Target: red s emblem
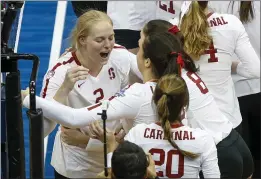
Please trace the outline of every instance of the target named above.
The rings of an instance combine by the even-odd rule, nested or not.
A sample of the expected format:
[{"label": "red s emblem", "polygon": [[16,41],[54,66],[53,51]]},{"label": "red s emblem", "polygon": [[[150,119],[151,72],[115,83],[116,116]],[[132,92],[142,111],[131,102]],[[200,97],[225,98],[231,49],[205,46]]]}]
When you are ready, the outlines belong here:
[{"label": "red s emblem", "polygon": [[109,77],[111,80],[115,79],[115,75],[114,70],[112,67],[108,70]]}]

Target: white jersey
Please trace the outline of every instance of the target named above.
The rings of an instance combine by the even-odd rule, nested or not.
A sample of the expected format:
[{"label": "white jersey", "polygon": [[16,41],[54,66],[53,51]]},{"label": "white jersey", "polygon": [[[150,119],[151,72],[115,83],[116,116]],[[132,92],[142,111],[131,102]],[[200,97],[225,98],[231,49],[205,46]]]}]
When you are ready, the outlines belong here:
[{"label": "white jersey", "polygon": [[200,129],[194,129],[187,126],[183,126],[175,124],[171,126],[171,130],[172,138],[180,149],[194,153],[198,154],[200,156],[194,160],[184,156],[166,140],[164,140],[164,133],[162,128],[159,123],[148,124],[140,124],[132,128],[129,132],[125,137],[125,139],[140,146],[147,153],[151,153],[152,157],[155,162],[155,168],[158,176],[168,178],[198,178],[200,169],[202,170],[205,178],[220,178],[220,172],[218,164],[217,151],[216,146],[214,142],[212,137],[206,132]]},{"label": "white jersey", "polygon": [[[110,55],[108,63],[104,65],[97,77],[88,76],[86,80],[81,80],[76,83],[73,89],[69,94],[68,99],[68,106],[75,108],[78,108],[91,105],[96,103],[103,99],[107,99],[128,84],[128,75],[131,70],[138,71],[135,66],[136,64],[136,56],[131,54],[125,49],[116,45]],[[102,146],[93,145],[98,141],[91,139],[89,142],[88,147],[90,147],[89,151],[78,147],[72,146],[62,142],[60,138],[61,131],[59,130],[56,135],[54,145],[51,164],[58,173],[69,178],[79,178],[94,177],[102,170],[103,164],[100,160],[102,155],[99,153],[102,148]],[[61,86],[65,78],[66,73],[68,69],[81,65],[74,52],[67,54],[59,59],[57,63],[52,67],[49,68],[48,72],[45,76],[43,82],[43,86],[41,94],[43,98],[52,100],[57,91]],[[112,121],[108,123],[108,127],[113,129],[117,123]],[[100,147],[100,150],[94,151]]]},{"label": "white jersey", "polygon": [[[260,1],[252,1],[253,4],[254,18],[251,22],[245,23],[243,24],[249,37],[251,43],[253,47],[259,58],[260,60]],[[232,75],[235,86],[236,93],[238,97],[256,93],[260,92],[260,79],[247,79],[241,76],[237,75]],[[239,15],[240,1],[209,1],[209,5],[215,12],[224,13],[235,14],[239,19]]]},{"label": "white jersey", "polygon": [[[183,69],[182,75],[188,87],[190,96],[190,103],[187,115],[188,122],[191,127],[204,129],[212,135],[216,144],[229,135],[233,126],[223,114],[219,110],[211,94],[196,74],[187,72]],[[123,89],[110,99],[110,104],[107,111],[108,121],[112,120],[116,120],[121,118],[134,119],[134,125],[141,123],[150,123],[156,121],[155,105],[152,101],[153,90],[157,84],[153,82],[148,82],[144,84],[135,83],[137,84],[132,85],[127,89]],[[37,98],[37,107],[42,108],[44,116],[48,118],[53,119],[58,123],[68,127],[76,128],[81,128],[88,125],[92,121],[101,119],[97,114],[101,111],[100,103],[87,107],[88,108],[75,109],[53,102],[42,100],[41,98]],[[28,99],[24,101],[24,105],[28,107]],[[57,111],[64,111],[58,115]]]},{"label": "white jersey", "polygon": [[189,92],[189,106],[186,114],[186,118],[190,127],[195,128],[199,128],[204,130],[208,132],[213,138],[216,144],[217,144],[229,135],[233,127],[233,125],[225,116],[219,109],[215,101],[213,96],[199,76],[195,73],[188,72],[183,69],[182,72],[182,77],[185,81]]},{"label": "white jersey", "polygon": [[[214,13],[209,15],[208,19],[210,30],[210,34],[213,38],[213,45],[209,46],[211,47],[204,52],[207,54],[201,56],[199,60],[194,63],[200,68],[199,75],[213,95],[220,109],[225,115],[233,124],[234,128],[240,124],[242,120],[241,114],[239,108],[238,100],[235,91],[233,81],[231,75],[231,66],[234,52],[238,57],[240,61],[237,67],[237,72],[238,74],[247,78],[260,78],[260,61],[255,51],[251,45],[247,34],[244,27],[239,19],[235,15]],[[176,22],[175,20],[170,22]]]},{"label": "white jersey", "polygon": [[156,1],[108,1],[107,8],[107,12],[108,16],[112,19],[113,23],[114,29],[127,29],[140,31],[147,22],[151,20],[155,19],[155,10],[156,6],[155,5]]},{"label": "white jersey", "polygon": [[184,1],[156,1],[156,19],[168,20],[177,17],[179,17],[180,13],[181,6],[183,2]]}]

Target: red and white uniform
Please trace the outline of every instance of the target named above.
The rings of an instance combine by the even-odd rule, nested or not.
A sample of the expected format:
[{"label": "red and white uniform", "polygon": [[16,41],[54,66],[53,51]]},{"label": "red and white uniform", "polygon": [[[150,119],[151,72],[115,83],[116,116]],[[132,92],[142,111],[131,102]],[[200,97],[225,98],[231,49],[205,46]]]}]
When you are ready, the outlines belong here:
[{"label": "red and white uniform", "polygon": [[155,5],[156,1],[108,1],[107,8],[107,12],[108,16],[112,19],[113,23],[114,29],[127,29],[140,31],[147,22],[151,20],[155,19],[155,11],[156,7]]},{"label": "red and white uniform", "polygon": [[199,171],[202,170],[205,178],[220,178],[220,172],[218,164],[217,151],[216,146],[211,136],[207,132],[200,129],[194,129],[187,126],[175,125],[171,125],[171,129],[172,137],[180,149],[194,153],[199,154],[199,157],[194,160],[184,156],[166,140],[164,140],[164,133],[162,127],[156,123],[150,124],[140,124],[132,128],[129,132],[125,137],[125,139],[140,146],[147,153],[151,153],[153,158],[155,162],[155,167],[157,174],[157,176],[166,178],[198,178]]},{"label": "red and white uniform", "polygon": [[[253,47],[259,58],[260,60],[260,1],[253,1],[252,0],[253,4],[254,19],[247,23],[243,24],[249,37],[251,43]],[[260,79],[248,79],[238,75],[232,75],[233,80],[235,84],[236,95],[239,97],[247,95],[254,94],[260,92]],[[209,1],[209,5],[215,12],[232,14],[238,17],[239,19],[239,13],[240,1],[228,1]],[[236,61],[237,60],[237,56],[235,56]],[[234,2],[234,7],[233,5]]]},{"label": "red and white uniform", "polygon": [[[73,89],[69,94],[67,105],[73,108],[78,108],[91,105],[96,103],[103,99],[107,99],[113,95],[118,91],[128,85],[128,76],[131,69],[137,74],[139,71],[136,62],[136,56],[130,53],[122,47],[115,45],[115,46],[110,55],[108,63],[103,66],[97,77],[88,76],[86,80],[81,80],[76,83]],[[103,164],[103,158],[101,153],[102,149],[101,145],[96,146],[97,140],[91,139],[86,150],[78,147],[68,145],[62,142],[60,138],[61,131],[59,130],[56,135],[53,151],[51,164],[58,173],[69,178],[79,178],[94,177],[102,170]],[[75,66],[81,65],[74,52],[67,54],[59,59],[57,63],[52,67],[50,67],[44,78],[43,86],[41,94],[43,98],[53,100],[53,97],[64,81],[67,70]],[[116,126],[116,121],[108,121],[108,127],[112,129]],[[63,111],[56,111],[58,115],[62,115]],[[69,119],[73,121],[73,118]]]},{"label": "red and white uniform", "polygon": [[180,13],[181,6],[183,2],[184,1],[156,1],[156,19],[160,19],[168,21],[170,19],[177,17],[179,17]]},{"label": "red and white uniform", "polygon": [[[238,100],[235,91],[233,81],[231,75],[231,66],[234,52],[238,57],[240,62],[237,68],[237,74],[238,74],[247,78],[260,78],[260,62],[259,58],[255,52],[250,42],[247,34],[243,25],[239,19],[235,15],[214,13],[209,15],[208,20],[210,29],[209,32],[213,39],[213,45],[211,45],[209,49],[206,50],[206,54],[202,55],[198,61],[195,61],[196,66],[200,67],[198,74],[205,83],[210,91],[212,93],[219,108],[224,114],[233,124],[234,128],[238,126],[241,123],[242,119],[239,108]],[[175,20],[170,20],[171,23],[178,22]]]},{"label": "red and white uniform", "polygon": [[[204,129],[212,135],[216,144],[229,135],[233,127],[232,123],[221,113],[215,102],[213,97],[199,77],[193,73],[189,73],[182,69],[182,75],[188,87],[190,96],[190,104],[187,113],[187,117],[188,123],[191,127]],[[117,93],[114,97],[110,98],[110,104],[107,113],[108,121],[111,121],[123,118],[131,119],[135,119],[134,124],[135,125],[139,123],[150,123],[157,120],[155,112],[155,105],[152,101],[153,90],[157,84],[154,82],[148,82],[144,84],[135,83],[127,89],[124,89]],[[101,119],[97,114],[102,111],[100,104],[92,105],[92,106],[79,109],[74,109],[60,104],[56,102],[47,101],[37,97],[37,107],[42,108],[44,116],[50,119],[52,119],[61,124],[68,127],[81,128],[88,125],[90,122]],[[28,107],[29,98],[24,99],[24,105]],[[57,111],[63,111],[58,115]]]},{"label": "red and white uniform", "polygon": [[213,138],[216,144],[217,144],[229,135],[233,127],[233,125],[225,115],[221,112],[216,103],[213,96],[199,76],[197,74],[188,72],[183,69],[182,72],[182,77],[185,81],[189,92],[189,107],[186,114],[187,121],[189,126],[193,128],[199,128],[204,130],[208,132]]}]

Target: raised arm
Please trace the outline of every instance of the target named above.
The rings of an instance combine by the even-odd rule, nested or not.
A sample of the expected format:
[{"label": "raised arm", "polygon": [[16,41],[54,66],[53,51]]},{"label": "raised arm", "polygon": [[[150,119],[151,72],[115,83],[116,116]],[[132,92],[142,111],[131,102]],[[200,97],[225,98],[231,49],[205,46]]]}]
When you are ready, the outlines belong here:
[{"label": "raised arm", "polygon": [[[84,108],[76,109],[63,105],[53,100],[46,100],[40,97],[36,97],[37,108],[42,108],[43,112],[43,116],[56,122],[64,126],[72,128],[81,128],[96,120],[102,119],[96,114],[102,112],[101,105],[100,103],[90,106]],[[125,89],[126,91],[122,90],[114,96],[110,98],[110,102],[109,107],[107,110],[107,120],[119,120],[122,118],[134,119],[137,115],[139,113],[140,107],[142,104],[141,98],[143,97],[139,95],[139,91],[136,87],[142,84],[133,84],[129,89]],[[28,108],[29,106],[29,96],[26,96],[23,102],[24,106]]]}]

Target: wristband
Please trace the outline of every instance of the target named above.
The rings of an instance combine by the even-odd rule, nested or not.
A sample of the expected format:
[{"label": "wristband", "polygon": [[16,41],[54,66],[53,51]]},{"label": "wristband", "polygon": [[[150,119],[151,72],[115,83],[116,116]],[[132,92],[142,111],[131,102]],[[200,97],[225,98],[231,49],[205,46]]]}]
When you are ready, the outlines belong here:
[{"label": "wristband", "polygon": [[107,167],[110,168],[111,168],[111,161],[113,153],[114,152],[111,152],[107,154]]}]

